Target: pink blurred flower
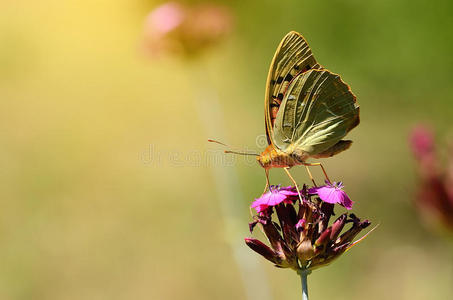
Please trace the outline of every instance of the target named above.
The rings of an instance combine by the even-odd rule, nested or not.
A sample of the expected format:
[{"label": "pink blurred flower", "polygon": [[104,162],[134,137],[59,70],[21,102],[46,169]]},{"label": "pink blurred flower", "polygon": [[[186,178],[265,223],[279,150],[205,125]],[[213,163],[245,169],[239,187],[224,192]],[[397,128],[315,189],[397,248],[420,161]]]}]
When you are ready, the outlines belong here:
[{"label": "pink blurred flower", "polygon": [[155,9],[147,16],[145,24],[145,30],[148,30],[150,34],[162,35],[174,29],[182,23],[184,19],[184,11],[183,7],[179,4],[174,2],[168,2],[160,6]]},{"label": "pink blurred flower", "polygon": [[253,202],[251,206],[253,208],[259,213],[260,213],[271,207],[275,206],[281,203],[292,203],[298,196],[298,194],[294,187],[287,187],[271,186],[268,192],[264,194]]},{"label": "pink blurred flower", "polygon": [[198,54],[209,47],[218,43],[231,31],[232,25],[232,18],[231,14],[227,8],[223,6],[212,4],[201,4],[190,6],[175,2],[167,2],[156,8],[146,17],[144,32],[144,39],[145,49],[153,56],[164,53],[176,55],[190,56]]},{"label": "pink blurred flower", "polygon": [[433,132],[425,126],[419,125],[412,130],[410,137],[410,145],[416,159],[417,159],[419,182],[417,186],[416,205],[422,215],[426,217],[430,217],[432,221],[437,220],[444,224],[449,228],[453,230],[453,147],[448,156],[449,162],[443,169],[440,166],[439,160],[436,154],[434,136]]},{"label": "pink blurred flower", "polygon": [[343,206],[348,210],[352,209],[353,202],[343,190],[343,186],[341,182],[336,183],[335,181],[333,184],[327,182],[327,184],[323,186],[310,188],[308,191],[311,194],[317,194],[322,201],[333,204],[339,204]]},{"label": "pink blurred flower", "polygon": [[421,125],[417,125],[412,131],[410,138],[410,145],[414,154],[418,160],[428,155],[431,155],[434,151],[434,135],[432,131],[425,126]]}]

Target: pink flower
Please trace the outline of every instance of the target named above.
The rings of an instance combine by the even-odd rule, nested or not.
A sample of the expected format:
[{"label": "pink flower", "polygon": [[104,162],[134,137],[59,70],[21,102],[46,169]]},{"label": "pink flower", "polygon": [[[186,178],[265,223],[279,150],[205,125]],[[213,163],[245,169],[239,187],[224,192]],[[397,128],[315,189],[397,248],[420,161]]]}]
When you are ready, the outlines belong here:
[{"label": "pink flower", "polygon": [[273,207],[281,203],[293,203],[293,201],[298,194],[294,187],[287,187],[271,186],[268,192],[264,194],[253,202],[251,206],[253,208],[259,213],[264,212],[268,207]]},{"label": "pink flower", "polygon": [[434,151],[434,135],[432,131],[427,126],[419,125],[413,129],[410,138],[410,145],[414,154],[417,159],[423,159],[424,157],[432,155]]},{"label": "pink flower", "polygon": [[180,25],[183,21],[185,17],[183,8],[180,4],[173,2],[168,2],[153,10],[148,16],[146,20],[145,28],[151,31],[150,34],[158,34],[162,35],[174,29]]},{"label": "pink flower", "polygon": [[417,170],[419,177],[419,183],[417,187],[416,205],[422,215],[430,217],[434,221],[440,221],[445,224],[448,228],[453,229],[453,148],[450,150],[448,163],[443,162],[438,156],[436,152],[436,145],[433,132],[429,127],[419,125],[412,130],[410,137],[410,145],[416,160],[418,166]]},{"label": "pink flower", "polygon": [[[252,237],[245,239],[245,243],[253,250],[280,268],[290,268],[299,272],[312,270],[327,265],[340,256],[346,251],[361,241],[364,237],[354,242],[354,237],[371,224],[368,220],[361,220],[353,214],[344,213],[331,223],[331,218],[334,214],[333,209],[335,205],[313,199],[308,193],[305,184],[301,191],[300,200],[294,187],[281,188],[272,186],[270,190],[255,201],[252,206],[259,212],[253,217],[253,221],[248,225],[252,234],[256,224],[260,226],[269,243],[268,245]],[[335,184],[334,193],[336,193],[335,187],[341,191],[341,184]],[[347,229],[345,224],[352,224]]]},{"label": "pink flower", "polygon": [[308,191],[311,194],[317,194],[322,201],[333,204],[337,203],[343,206],[349,210],[353,207],[353,202],[343,190],[343,186],[341,182],[334,182],[333,184],[329,183],[323,186],[310,188]]},{"label": "pink flower", "polygon": [[161,54],[169,54],[188,58],[200,53],[204,50],[217,44],[232,31],[232,14],[228,8],[217,4],[186,4],[175,2],[167,2],[152,10],[145,19],[144,34],[144,49],[151,55],[155,57]]}]

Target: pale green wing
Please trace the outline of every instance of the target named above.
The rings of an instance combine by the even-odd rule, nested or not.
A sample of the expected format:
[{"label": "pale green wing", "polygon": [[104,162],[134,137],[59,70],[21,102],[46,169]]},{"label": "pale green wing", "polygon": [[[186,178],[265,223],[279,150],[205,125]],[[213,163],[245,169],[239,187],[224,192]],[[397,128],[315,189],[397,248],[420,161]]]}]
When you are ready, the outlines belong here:
[{"label": "pale green wing", "polygon": [[273,124],[285,92],[289,84],[297,75],[313,68],[317,69],[322,68],[315,59],[306,40],[297,32],[291,31],[283,38],[278,47],[270,66],[266,85],[265,104],[265,121],[266,133],[269,144],[272,144],[272,138]]},{"label": "pale green wing", "polygon": [[297,76],[288,87],[275,121],[273,141],[280,150],[305,157],[314,156],[323,152],[337,144],[350,130],[359,124],[359,107],[356,103],[356,99],[348,85],[341,80],[339,75],[334,74],[326,70],[310,70]]}]

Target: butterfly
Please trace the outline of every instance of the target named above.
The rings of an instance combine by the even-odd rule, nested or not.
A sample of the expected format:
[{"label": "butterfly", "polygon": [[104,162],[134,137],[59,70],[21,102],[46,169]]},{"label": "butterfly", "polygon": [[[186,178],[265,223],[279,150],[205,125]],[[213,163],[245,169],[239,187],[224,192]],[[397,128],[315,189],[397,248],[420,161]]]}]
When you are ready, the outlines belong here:
[{"label": "butterfly", "polygon": [[[305,165],[312,182],[317,186],[307,166],[320,166],[328,182],[331,182],[324,168],[321,163],[307,163],[308,158],[323,158],[330,157],[348,149],[353,141],[343,139],[347,133],[360,123],[359,108],[355,97],[350,88],[338,75],[327,70],[316,61],[308,44],[301,34],[291,31],[283,38],[278,47],[271,63],[266,83],[265,102],[265,127],[268,146],[261,154],[256,154],[233,151],[224,151],[228,153],[255,155],[259,164],[266,170],[266,191],[269,186],[269,168],[283,168],[297,189],[297,184],[289,172],[289,168],[298,165]],[[227,146],[217,141],[209,140],[220,144]]]},{"label": "butterfly", "polygon": [[266,83],[265,102],[265,125],[268,147],[257,157],[257,161],[266,171],[266,191],[269,185],[268,171],[272,168],[283,168],[297,188],[297,185],[287,169],[297,165],[305,165],[313,182],[313,178],[307,166],[320,166],[329,182],[330,181],[321,163],[306,163],[307,159],[312,158],[316,159],[330,157],[351,147],[352,141],[343,139],[347,133],[359,124],[359,106],[349,86],[336,74],[326,69],[317,62],[307,42],[301,34],[291,31],[283,38],[278,47],[271,63]]}]

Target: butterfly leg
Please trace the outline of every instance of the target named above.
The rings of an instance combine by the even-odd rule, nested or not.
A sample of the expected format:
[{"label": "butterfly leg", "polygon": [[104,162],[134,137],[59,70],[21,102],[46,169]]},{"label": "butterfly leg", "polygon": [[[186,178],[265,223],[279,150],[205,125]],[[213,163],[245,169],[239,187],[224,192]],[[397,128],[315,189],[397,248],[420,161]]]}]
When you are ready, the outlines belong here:
[{"label": "butterfly leg", "polygon": [[299,198],[301,202],[302,204],[303,202],[303,200],[301,196],[300,191],[296,182],[292,176],[289,171],[289,167],[285,167],[284,169],[290,179],[294,185],[298,193]]},{"label": "butterfly leg", "polygon": [[315,187],[317,186],[316,183],[317,182],[315,182],[310,170],[309,170],[308,166],[305,165],[307,172],[309,176]]},{"label": "butterfly leg", "polygon": [[[331,181],[328,176],[322,164],[320,163],[304,163],[303,166],[304,164],[307,168],[307,170],[308,170],[308,166],[320,166],[328,182],[331,183]],[[311,177],[313,182],[314,182],[312,176],[310,175],[310,177]],[[309,173],[309,174],[311,173],[308,171]],[[316,187],[316,184],[315,185]]]},{"label": "butterfly leg", "polygon": [[309,205],[313,210],[317,210],[317,208],[309,201],[304,201],[301,195],[300,191],[296,182],[289,172],[289,167],[284,168],[284,169],[290,179],[296,188],[296,189],[298,193],[299,198],[301,202],[301,203],[305,203]]},{"label": "butterfly leg", "polygon": [[266,180],[266,184],[264,189],[263,194],[266,193],[266,192],[268,189],[270,185],[269,180],[269,170],[267,169],[265,169]]}]

